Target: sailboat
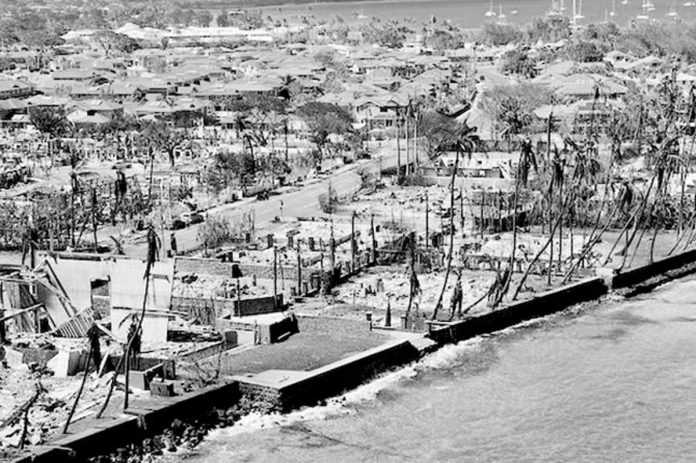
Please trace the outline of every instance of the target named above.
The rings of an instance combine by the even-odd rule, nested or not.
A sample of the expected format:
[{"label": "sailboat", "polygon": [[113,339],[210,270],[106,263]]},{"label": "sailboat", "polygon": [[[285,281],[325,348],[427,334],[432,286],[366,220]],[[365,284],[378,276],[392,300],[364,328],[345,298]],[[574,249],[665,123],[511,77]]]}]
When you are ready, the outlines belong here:
[{"label": "sailboat", "polygon": [[583,14],[582,13],[582,0],[578,0],[578,10],[576,14],[575,13],[574,18],[577,22],[577,20],[581,20],[585,18]]},{"label": "sailboat", "polygon": [[644,4],[645,8],[647,12],[651,12],[655,10],[655,7],[651,0],[646,0]]},{"label": "sailboat", "polygon": [[496,15],[496,14],[493,8],[493,0],[491,0],[490,3],[490,7],[488,11],[485,14],[486,17],[495,17]]},{"label": "sailboat", "polygon": [[559,6],[555,0],[552,0],[550,9],[547,11],[546,16],[551,17],[556,17],[561,16],[561,11],[559,7]]},{"label": "sailboat", "polygon": [[637,15],[636,18],[640,20],[645,20],[649,19],[648,11],[649,13],[650,9],[649,9],[651,5],[650,0],[643,0],[642,9],[643,10],[641,14]]},{"label": "sailboat", "polygon": [[674,2],[670,8],[670,11],[665,15],[671,18],[676,18],[679,16],[676,10],[676,4],[675,6]]},{"label": "sailboat", "polygon": [[612,9],[609,14],[609,17],[615,17],[616,15],[616,8],[615,1],[617,0],[612,0]]},{"label": "sailboat", "polygon": [[506,19],[506,15],[503,13],[502,4],[500,4],[499,7],[498,19],[501,20],[501,21]]}]

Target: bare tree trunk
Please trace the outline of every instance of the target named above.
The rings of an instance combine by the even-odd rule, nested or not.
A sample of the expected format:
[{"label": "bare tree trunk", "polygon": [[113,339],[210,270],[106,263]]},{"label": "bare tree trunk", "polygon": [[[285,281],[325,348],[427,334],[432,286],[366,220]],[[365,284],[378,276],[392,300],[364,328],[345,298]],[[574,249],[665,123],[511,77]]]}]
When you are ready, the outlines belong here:
[{"label": "bare tree trunk", "polygon": [[460,152],[459,154],[459,148],[456,153],[455,161],[451,179],[450,192],[450,238],[448,258],[445,275],[442,288],[440,293],[432,315],[432,320],[436,320],[439,309],[441,308],[442,302],[447,285],[448,279],[451,269],[453,251],[454,231],[454,193],[456,174],[458,167]]},{"label": "bare tree trunk", "polygon": [[397,177],[397,183],[401,182],[400,181],[401,173],[401,156],[400,133],[400,123],[397,115],[396,126],[396,134],[397,156],[397,172],[396,179]]},{"label": "bare tree trunk", "polygon": [[510,271],[510,275],[501,291],[501,300],[496,301],[496,305],[500,303],[502,299],[509,289],[509,286],[514,274],[515,262],[517,243],[517,236],[518,232],[517,227],[517,215],[519,199],[519,186],[520,182],[519,178],[520,174],[520,165],[518,162],[517,174],[516,174],[514,195],[513,202],[513,215],[512,219],[513,237],[509,265]]},{"label": "bare tree trunk", "polygon": [[[656,178],[656,174],[653,174],[651,181],[639,209],[640,211],[636,218],[636,222],[633,231],[630,236],[630,238],[628,234],[626,235],[627,239],[626,247],[620,268],[623,268],[626,262],[629,249],[632,243],[639,228],[641,228],[642,223],[647,202]],[[650,211],[652,212],[652,208],[655,206],[653,201]]]},{"label": "bare tree trunk", "polygon": [[89,351],[87,357],[87,362],[79,388],[68,416],[63,428],[62,433],[67,434],[69,426],[75,412],[84,388],[89,371],[89,367],[93,352],[93,346],[90,341],[90,346]]},{"label": "bare tree trunk", "polygon": [[[563,220],[561,220],[558,230],[559,243],[558,248],[558,266],[560,271],[563,260]],[[562,219],[564,214],[562,210],[563,192],[563,184],[561,181],[560,185],[559,196],[559,215]]]},{"label": "bare tree trunk", "polygon": [[[549,252],[549,256],[547,278],[547,285],[551,286],[552,280],[553,266],[554,254],[553,243],[556,226],[552,226],[553,222],[553,198],[550,192],[548,201],[549,209],[548,207],[549,213],[549,245],[550,247]],[[559,221],[557,219],[556,223]]]},{"label": "bare tree trunk", "polygon": [[585,244],[584,248],[577,260],[576,259],[563,277],[562,284],[566,283],[574,271],[577,267],[585,258],[591,251],[594,246],[601,238],[613,221],[614,218],[619,209],[618,204],[614,210],[611,217],[604,226],[602,230],[594,237],[594,233],[590,234],[587,244]]},{"label": "bare tree trunk", "polygon": [[559,214],[552,228],[548,238],[546,242],[543,247],[539,249],[539,250],[527,267],[516,288],[514,294],[513,292],[512,300],[516,300],[521,290],[533,267],[547,248],[552,245],[556,229],[557,229],[563,216]]},{"label": "bare tree trunk", "polygon": [[414,293],[413,276],[415,273],[415,245],[416,233],[412,231],[411,235],[410,246],[410,271],[409,292],[409,296],[407,308],[405,315],[406,323],[408,323],[408,319],[412,306],[413,299]]}]

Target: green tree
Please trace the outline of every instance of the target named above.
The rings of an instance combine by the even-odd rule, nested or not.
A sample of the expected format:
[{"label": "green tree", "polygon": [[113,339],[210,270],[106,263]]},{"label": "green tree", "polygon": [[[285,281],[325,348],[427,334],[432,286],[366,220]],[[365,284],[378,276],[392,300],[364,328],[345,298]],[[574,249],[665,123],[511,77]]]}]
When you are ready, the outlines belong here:
[{"label": "green tree", "polygon": [[69,124],[64,109],[61,107],[38,107],[29,109],[29,114],[30,120],[34,127],[41,132],[54,137],[65,135]]},{"label": "green tree", "polygon": [[216,19],[217,26],[220,27],[226,27],[230,26],[229,15],[229,13],[225,10],[221,10]]},{"label": "green tree", "polygon": [[584,63],[591,62],[601,62],[604,56],[604,52],[600,46],[594,41],[580,40],[576,40],[567,44],[565,50],[566,53],[571,60]]},{"label": "green tree", "polygon": [[538,73],[535,60],[529,57],[529,47],[519,47],[515,49],[505,52],[501,58],[501,72],[504,74],[516,74],[528,79],[534,78]]},{"label": "green tree", "polygon": [[489,45],[500,46],[513,43],[516,44],[522,40],[523,36],[523,32],[518,26],[510,24],[486,22],[483,25],[480,35],[480,41]]}]

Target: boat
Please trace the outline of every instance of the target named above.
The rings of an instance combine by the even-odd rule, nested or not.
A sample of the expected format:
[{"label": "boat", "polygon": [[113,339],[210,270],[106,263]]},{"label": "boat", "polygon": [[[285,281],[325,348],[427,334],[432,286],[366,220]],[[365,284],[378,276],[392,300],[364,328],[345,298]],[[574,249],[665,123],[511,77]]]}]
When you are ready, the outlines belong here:
[{"label": "boat", "polygon": [[629,0],[622,0],[621,3],[623,5],[627,5],[629,4]]},{"label": "boat", "polygon": [[574,19],[577,23],[577,20],[581,20],[585,19],[584,15],[582,13],[582,0],[578,0],[578,9],[576,13],[574,15]]},{"label": "boat", "polygon": [[683,3],[684,8],[685,7],[692,7],[696,6],[696,2],[691,1],[687,1]]},{"label": "boat", "polygon": [[641,20],[645,20],[649,19],[648,11],[649,12],[653,10],[649,9],[652,7],[654,10],[654,7],[650,1],[651,0],[643,0],[642,9],[642,13],[641,13],[636,16],[636,19]]},{"label": "boat", "polygon": [[560,17],[562,14],[561,10],[558,4],[555,0],[552,0],[550,9],[546,12],[546,16],[549,17]]},{"label": "boat", "polygon": [[675,6],[674,2],[670,8],[670,10],[666,15],[667,17],[674,18],[678,18],[679,15],[678,14],[676,10],[676,4]]},{"label": "boat", "polygon": [[486,17],[495,17],[496,15],[496,14],[493,8],[493,0],[491,0],[490,3],[490,7],[488,11],[485,14]]},{"label": "boat", "polygon": [[513,16],[517,15],[518,14],[518,10],[513,10],[509,13]]}]

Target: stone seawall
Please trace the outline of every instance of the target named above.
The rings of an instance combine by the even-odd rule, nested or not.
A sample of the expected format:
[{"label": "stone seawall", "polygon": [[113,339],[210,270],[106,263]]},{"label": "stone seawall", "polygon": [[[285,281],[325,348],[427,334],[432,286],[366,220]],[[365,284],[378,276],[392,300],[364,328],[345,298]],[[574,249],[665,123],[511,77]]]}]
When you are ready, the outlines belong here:
[{"label": "stone seawall", "polygon": [[[323,400],[340,394],[391,368],[408,363],[419,358],[419,352],[410,342],[403,340],[380,346],[309,372],[274,372],[273,379],[261,376],[252,378],[244,377],[233,377],[238,383],[242,394],[260,398],[267,402],[275,403],[279,408],[286,411],[302,406],[315,404]],[[287,379],[283,377],[283,373],[287,374]]]},{"label": "stone seawall", "polygon": [[[416,342],[403,340],[377,347],[310,372],[277,372],[273,380],[263,378],[263,373],[254,378],[238,377],[225,384],[210,387],[169,399],[162,399],[160,403],[142,408],[132,408],[126,413],[132,416],[98,419],[89,429],[67,435],[47,445],[33,449],[32,453],[14,461],[23,463],[36,462],[81,461],[91,456],[104,454],[131,442],[137,442],[170,426],[174,419],[190,419],[200,416],[214,408],[224,408],[238,403],[241,397],[275,403],[286,410],[318,402],[346,391],[387,370],[417,359],[424,351],[415,347]],[[629,295],[649,290],[669,280],[696,272],[696,250],[691,250],[644,266],[618,273],[608,278],[610,285],[602,278],[589,278],[537,295],[531,299],[507,305],[498,310],[431,330],[428,337],[440,345],[498,331],[526,321],[559,312],[575,304],[598,299],[609,292],[609,287]],[[75,452],[75,458],[69,458],[67,451]]]},{"label": "stone seawall", "polygon": [[653,263],[620,272],[613,276],[612,283],[612,289],[623,292],[629,296],[648,291],[668,281],[696,272],[696,249],[695,249],[654,261]]},{"label": "stone seawall", "polygon": [[239,388],[237,383],[230,382],[224,384],[203,388],[197,391],[185,394],[155,403],[142,408],[133,407],[127,410],[125,416],[114,418],[106,417],[96,421],[87,429],[67,434],[45,446],[40,446],[32,450],[30,454],[17,459],[14,463],[53,463],[66,461],[73,462],[85,461],[89,457],[106,454],[129,443],[137,442],[148,436],[161,432],[170,426],[175,419],[185,419],[198,417],[215,407],[230,407],[239,401]]},{"label": "stone seawall", "polygon": [[570,306],[599,298],[608,293],[608,288],[603,279],[599,278],[590,278],[539,294],[531,299],[507,305],[496,311],[473,317],[441,327],[432,329],[428,336],[439,344],[464,340],[501,330],[529,320],[546,316],[561,311]]}]

